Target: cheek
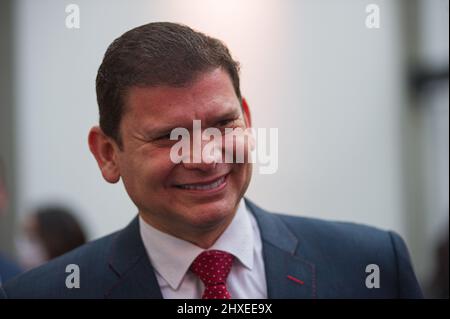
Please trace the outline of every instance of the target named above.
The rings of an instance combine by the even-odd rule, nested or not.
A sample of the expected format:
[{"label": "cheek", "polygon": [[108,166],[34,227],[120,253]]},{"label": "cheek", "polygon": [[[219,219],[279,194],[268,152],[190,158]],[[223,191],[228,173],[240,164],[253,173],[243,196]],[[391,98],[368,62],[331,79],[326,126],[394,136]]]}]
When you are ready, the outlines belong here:
[{"label": "cheek", "polygon": [[158,149],[151,152],[143,152],[139,154],[134,154],[128,158],[128,160],[124,161],[121,171],[123,170],[122,178],[125,185],[133,188],[134,192],[139,192],[143,191],[147,193],[152,190],[160,189],[165,187],[167,180],[173,169],[174,165],[170,160],[170,149]]},{"label": "cheek", "polygon": [[232,134],[225,134],[223,140],[223,145],[226,161],[226,162],[230,162],[232,158],[232,163],[244,163],[251,162],[250,158],[252,150],[255,148],[255,140],[253,136],[249,130],[245,131],[236,131]]},{"label": "cheek", "polygon": [[243,163],[241,164],[233,164],[232,174],[230,174],[230,180],[229,178],[230,185],[230,189],[233,195],[240,199],[246,192],[250,183],[252,172],[252,163]]}]

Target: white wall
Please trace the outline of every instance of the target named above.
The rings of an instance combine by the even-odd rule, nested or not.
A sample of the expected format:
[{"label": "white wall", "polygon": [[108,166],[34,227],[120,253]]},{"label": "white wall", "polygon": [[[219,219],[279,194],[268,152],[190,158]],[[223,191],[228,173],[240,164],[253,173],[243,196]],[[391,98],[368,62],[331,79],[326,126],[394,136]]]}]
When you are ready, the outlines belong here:
[{"label": "white wall", "polygon": [[[104,182],[87,147],[87,130],[98,121],[94,81],[104,51],[112,40],[130,28],[152,21],[172,21],[184,23],[224,40],[242,65],[242,90],[252,107],[254,125],[258,127],[279,127],[279,171],[273,175],[255,175],[248,196],[264,207],[288,213],[359,222],[396,230],[405,235],[407,218],[402,197],[399,125],[403,100],[401,86],[399,12],[398,1],[269,0],[111,1],[74,0],[70,1],[19,0],[17,4],[16,28],[16,77],[18,165],[18,205],[21,215],[37,203],[54,199],[72,204],[79,209],[94,238],[124,226],[137,213],[121,184],[111,185]],[[81,11],[81,28],[76,30],[65,29],[65,4],[78,3]],[[379,4],[381,9],[381,29],[370,30],[365,27],[365,6],[369,3]]]}]

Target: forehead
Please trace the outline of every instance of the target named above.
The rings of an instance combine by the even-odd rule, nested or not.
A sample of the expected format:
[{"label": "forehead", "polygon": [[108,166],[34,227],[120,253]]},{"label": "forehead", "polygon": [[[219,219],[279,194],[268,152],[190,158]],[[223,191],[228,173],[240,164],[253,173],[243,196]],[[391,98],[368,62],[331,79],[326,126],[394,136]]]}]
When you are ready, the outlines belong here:
[{"label": "forehead", "polygon": [[172,125],[185,126],[194,119],[207,121],[214,117],[234,112],[240,109],[240,105],[230,78],[228,74],[221,69],[217,69],[210,72],[202,74],[195,79],[193,83],[182,87],[161,86],[153,87],[131,87],[127,95],[126,102],[126,110],[123,120],[134,126],[144,125],[147,127],[156,127],[161,124],[168,125]]}]

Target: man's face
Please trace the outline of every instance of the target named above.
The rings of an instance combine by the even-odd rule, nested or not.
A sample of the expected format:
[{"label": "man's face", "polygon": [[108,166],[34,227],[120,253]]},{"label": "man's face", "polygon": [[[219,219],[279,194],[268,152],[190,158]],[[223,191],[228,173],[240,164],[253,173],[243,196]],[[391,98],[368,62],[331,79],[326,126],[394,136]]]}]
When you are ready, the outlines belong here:
[{"label": "man's face", "polygon": [[[240,128],[245,129],[248,124],[249,114],[243,113],[228,73],[219,68],[213,71],[202,74],[189,85],[180,88],[167,86],[151,87],[134,87],[130,89],[125,100],[126,109],[121,122],[120,130],[123,146],[121,151],[115,147],[119,172],[129,196],[139,209],[142,217],[149,223],[161,230],[179,237],[186,231],[205,232],[221,225],[226,226],[232,220],[238,204],[247,189],[251,176],[251,163],[197,163],[173,163],[170,158],[171,147],[178,142],[169,138],[172,129],[179,127],[188,129],[192,138],[193,120],[201,120],[202,131],[208,127],[218,128],[224,134],[224,128]],[[225,152],[223,144],[221,152]]]}]

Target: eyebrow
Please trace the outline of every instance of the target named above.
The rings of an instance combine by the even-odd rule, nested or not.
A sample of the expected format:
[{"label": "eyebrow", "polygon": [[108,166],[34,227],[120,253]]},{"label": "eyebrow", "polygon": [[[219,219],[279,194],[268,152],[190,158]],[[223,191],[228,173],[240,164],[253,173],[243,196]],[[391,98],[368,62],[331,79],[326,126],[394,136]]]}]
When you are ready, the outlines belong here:
[{"label": "eyebrow", "polygon": [[[164,136],[170,133],[173,129],[181,127],[185,128],[190,129],[192,124],[191,120],[189,125],[169,125],[152,128],[145,131],[145,135],[150,138],[155,138],[160,136]],[[240,114],[240,108],[235,108],[237,109],[228,110],[222,114],[215,116],[211,119],[209,119],[207,125],[205,126],[202,120],[202,128],[210,127],[210,123],[214,125],[221,121],[228,119],[232,117],[238,117]]]},{"label": "eyebrow", "polygon": [[[214,125],[221,121],[231,118],[239,117],[241,113],[240,110],[240,108],[235,108],[237,109],[232,109],[227,111],[222,114],[218,115],[214,117],[209,121],[212,123],[205,123],[208,124],[212,124]],[[210,125],[206,125],[207,128]]]}]

